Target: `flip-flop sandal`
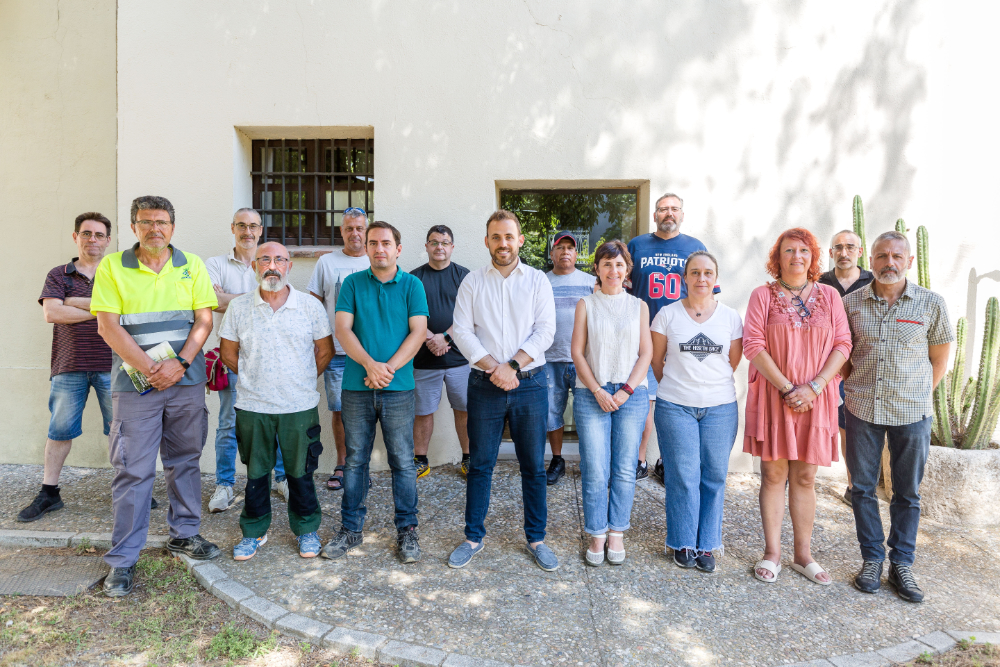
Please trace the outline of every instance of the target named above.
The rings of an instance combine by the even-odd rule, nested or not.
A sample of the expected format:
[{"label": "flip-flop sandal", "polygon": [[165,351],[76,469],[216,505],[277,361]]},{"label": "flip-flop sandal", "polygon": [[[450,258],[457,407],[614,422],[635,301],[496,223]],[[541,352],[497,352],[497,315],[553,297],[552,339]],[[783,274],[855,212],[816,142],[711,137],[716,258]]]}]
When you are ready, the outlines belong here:
[{"label": "flip-flop sandal", "polygon": [[[781,571],[782,567],[780,563],[777,564],[768,560],[761,560],[754,566],[754,577],[760,581],[767,583],[775,583],[778,575]],[[764,569],[772,574],[772,578],[763,578],[757,571],[757,569]]]},{"label": "flip-flop sandal", "polygon": [[816,576],[820,573],[825,573],[825,570],[815,561],[804,567],[792,562],[791,567],[792,569],[801,574],[813,582],[820,585],[830,585],[833,579],[826,581],[817,580]]},{"label": "flip-flop sandal", "polygon": [[[343,489],[343,476],[334,474],[327,481],[326,485],[328,489],[335,491],[339,491]],[[338,472],[344,473],[345,466],[340,465],[335,467],[335,473]]]}]

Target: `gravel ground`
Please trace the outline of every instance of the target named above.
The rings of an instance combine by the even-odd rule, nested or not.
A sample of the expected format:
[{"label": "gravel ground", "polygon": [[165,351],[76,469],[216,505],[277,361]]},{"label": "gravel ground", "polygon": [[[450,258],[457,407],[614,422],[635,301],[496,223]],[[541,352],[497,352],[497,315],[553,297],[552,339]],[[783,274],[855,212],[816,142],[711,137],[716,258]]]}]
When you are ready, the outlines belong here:
[{"label": "gravel ground", "polygon": [[[850,583],[860,564],[851,511],[839,498],[844,483],[834,479],[820,482],[813,554],[835,580],[829,588],[815,585],[785,566],[776,585],[754,581],[751,570],[763,547],[757,504],[758,476],[750,474],[729,475],[723,534],[725,549],[715,575],[680,569],[664,556],[663,488],[654,480],[640,481],[626,544],[628,559],[622,567],[585,567],[578,469],[574,463],[557,486],[549,488],[548,544],[560,558],[563,567],[551,574],[536,568],[524,548],[519,478],[515,462],[501,462],[496,469],[486,548],[462,571],[446,567],[448,553],[463,540],[464,483],[455,466],[441,466],[419,481],[421,562],[403,567],[395,558],[390,473],[373,473],[364,543],[341,562],[299,559],[282,500],[273,497],[274,519],[268,543],[252,561],[236,564],[229,551],[238,538],[238,504],[225,513],[204,516],[202,533],[225,549],[217,562],[228,574],[292,610],[329,622],[451,651],[518,664],[554,665],[777,664],[883,648],[938,629],[1000,630],[1000,567],[993,558],[1000,547],[1000,530],[959,529],[924,520],[921,527],[915,571],[928,598],[922,606],[901,602],[886,584],[879,595],[861,595]],[[41,466],[0,466],[0,481],[9,489],[0,500],[0,528],[105,532],[111,529],[109,470],[66,469],[62,485],[66,508],[27,526],[13,520],[40,485]],[[319,534],[325,542],[339,526],[340,494],[325,490],[325,475],[316,477],[325,517]],[[151,532],[165,534],[165,486],[159,477],[155,493],[163,508],[152,513]],[[214,489],[212,476],[203,477],[204,506]],[[790,554],[791,526],[786,519],[784,543]]]}]

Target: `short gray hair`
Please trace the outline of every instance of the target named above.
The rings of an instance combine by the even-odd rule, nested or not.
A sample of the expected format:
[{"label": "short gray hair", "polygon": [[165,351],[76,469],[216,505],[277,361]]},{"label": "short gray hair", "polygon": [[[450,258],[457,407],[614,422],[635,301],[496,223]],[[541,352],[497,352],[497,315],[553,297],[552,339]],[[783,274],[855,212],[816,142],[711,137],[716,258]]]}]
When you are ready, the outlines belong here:
[{"label": "short gray hair", "polygon": [[654,209],[658,207],[659,202],[667,198],[673,198],[677,199],[680,203],[683,210],[683,199],[674,193],[669,192],[660,196],[656,201],[654,205]]},{"label": "short gray hair", "polygon": [[236,222],[236,218],[242,213],[246,213],[253,212],[257,216],[258,220],[262,220],[260,213],[255,209],[251,207],[243,207],[234,212],[233,219],[233,224],[237,223]]},{"label": "short gray hair", "polygon": [[894,230],[881,233],[873,242],[871,248],[872,255],[874,255],[874,249],[880,242],[892,240],[897,241],[901,241],[905,244],[907,257],[911,256],[911,248],[910,243],[906,235]]},{"label": "short gray hair", "polygon": [[141,210],[163,210],[168,212],[171,224],[175,224],[175,214],[174,207],[168,199],[158,196],[141,196],[134,199],[131,205],[130,219],[133,225],[137,223],[137,213]]},{"label": "short gray hair", "polygon": [[341,226],[350,218],[363,218],[367,227],[369,220],[367,214],[361,211],[360,207],[351,207],[345,211],[342,217]]},{"label": "short gray hair", "polygon": [[836,237],[842,234],[851,234],[855,236],[858,240],[860,245],[860,235],[853,230],[849,229],[845,229],[835,233],[831,238],[831,247]]}]

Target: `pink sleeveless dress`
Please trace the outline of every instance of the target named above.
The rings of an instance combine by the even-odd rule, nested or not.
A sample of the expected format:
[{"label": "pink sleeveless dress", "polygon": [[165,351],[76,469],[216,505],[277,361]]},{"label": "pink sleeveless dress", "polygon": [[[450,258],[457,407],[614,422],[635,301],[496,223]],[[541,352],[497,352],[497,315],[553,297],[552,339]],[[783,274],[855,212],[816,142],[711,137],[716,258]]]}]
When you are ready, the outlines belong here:
[{"label": "pink sleeveless dress", "polygon": [[[850,328],[840,296],[833,287],[815,283],[806,305],[812,315],[802,319],[791,305],[791,294],[776,281],[757,288],[751,293],[744,324],[744,354],[749,361],[765,350],[786,377],[797,386],[815,378],[833,352],[838,351],[849,359],[852,346]],[[786,407],[776,388],[751,364],[745,414],[744,452],[761,457],[763,461],[794,460],[827,467],[839,459],[837,411],[841,378],[839,374],[830,381],[810,411],[796,413]]]}]

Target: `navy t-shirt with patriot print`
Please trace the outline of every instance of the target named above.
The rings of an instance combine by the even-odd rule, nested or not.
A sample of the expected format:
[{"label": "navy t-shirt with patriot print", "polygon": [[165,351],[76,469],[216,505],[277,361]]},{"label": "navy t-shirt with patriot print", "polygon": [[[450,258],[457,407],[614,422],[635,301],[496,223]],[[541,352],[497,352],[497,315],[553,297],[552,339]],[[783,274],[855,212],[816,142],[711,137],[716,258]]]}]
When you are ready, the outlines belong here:
[{"label": "navy t-shirt with patriot print", "polygon": [[692,252],[707,249],[702,242],[688,235],[681,234],[669,239],[663,239],[652,233],[632,238],[627,247],[634,263],[630,277],[631,285],[630,293],[644,301],[648,305],[650,321],[655,318],[660,309],[686,296],[686,285],[683,279],[685,261]]}]

